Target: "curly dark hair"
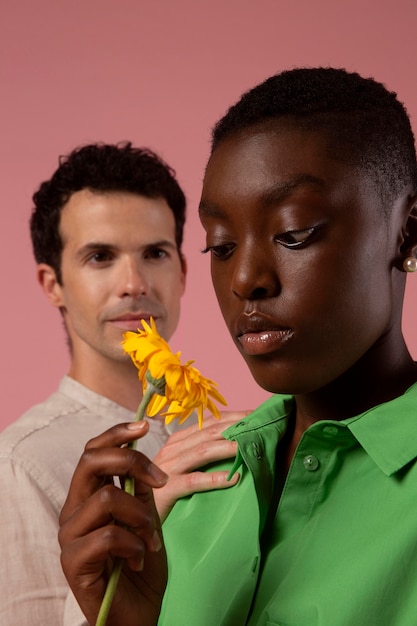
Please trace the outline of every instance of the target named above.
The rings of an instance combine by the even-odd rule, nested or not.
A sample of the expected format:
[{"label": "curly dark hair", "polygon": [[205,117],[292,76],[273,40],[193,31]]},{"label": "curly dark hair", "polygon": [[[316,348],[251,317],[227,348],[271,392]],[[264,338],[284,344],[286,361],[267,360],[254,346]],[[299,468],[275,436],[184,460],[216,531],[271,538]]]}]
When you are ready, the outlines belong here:
[{"label": "curly dark hair", "polygon": [[297,68],[274,75],[245,93],[216,124],[212,132],[212,152],[225,138],[255,125],[263,124],[278,117],[285,117],[289,122],[302,130],[315,130],[325,133],[329,141],[329,148],[335,157],[362,169],[370,176],[379,192],[385,210],[388,214],[393,200],[410,184],[417,191],[417,169],[414,139],[407,111],[394,92],[388,91],[386,87],[372,78],[363,78],[359,74],[341,69],[319,67],[315,68]]},{"label": "curly dark hair", "polygon": [[41,184],[33,196],[34,206],[30,221],[30,228],[34,255],[37,263],[47,263],[55,270],[58,281],[61,282],[61,266],[62,244],[59,229],[61,211],[73,193],[85,189],[101,192],[109,192],[113,191],[130,192],[150,198],[163,198],[172,210],[175,220],[175,233],[177,248],[182,259],[181,251],[186,209],[186,201],[185,196],[175,177],[175,171],[150,149],[134,147],[129,141],[116,144],[95,143],[78,147],[69,154],[59,158],[59,166],[51,178]]}]

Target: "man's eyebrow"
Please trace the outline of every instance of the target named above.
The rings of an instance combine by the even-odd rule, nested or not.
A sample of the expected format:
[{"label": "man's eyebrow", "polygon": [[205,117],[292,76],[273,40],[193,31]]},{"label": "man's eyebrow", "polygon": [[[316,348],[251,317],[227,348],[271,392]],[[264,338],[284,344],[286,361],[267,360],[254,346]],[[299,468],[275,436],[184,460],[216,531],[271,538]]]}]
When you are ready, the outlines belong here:
[{"label": "man's eyebrow", "polygon": [[108,251],[114,249],[114,246],[108,243],[97,241],[93,241],[87,243],[79,248],[76,252],[77,256],[81,257],[89,253],[99,251],[97,250],[104,251]]},{"label": "man's eyebrow", "polygon": [[[99,251],[108,251],[117,250],[118,246],[112,243],[100,241],[91,241],[79,248],[77,252],[77,256],[82,257],[91,253]],[[157,248],[169,248],[173,250],[177,249],[176,243],[173,241],[165,239],[146,242],[141,246],[142,249]]]},{"label": "man's eyebrow", "polygon": [[166,247],[174,249],[178,248],[175,242],[170,240],[162,239],[163,240],[151,241],[143,245],[144,248],[153,247]]}]

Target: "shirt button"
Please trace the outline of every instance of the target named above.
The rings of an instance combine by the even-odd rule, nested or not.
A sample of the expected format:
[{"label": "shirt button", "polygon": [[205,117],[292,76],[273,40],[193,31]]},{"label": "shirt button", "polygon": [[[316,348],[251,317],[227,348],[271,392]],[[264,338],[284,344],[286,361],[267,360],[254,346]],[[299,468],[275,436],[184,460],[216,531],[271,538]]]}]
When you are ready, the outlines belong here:
[{"label": "shirt button", "polygon": [[259,446],[256,442],[252,442],[252,450],[255,457],[259,460],[263,457],[261,446]]},{"label": "shirt button", "polygon": [[303,460],[303,464],[306,470],[310,471],[314,471],[318,469],[319,465],[319,460],[313,455],[306,455]]},{"label": "shirt button", "polygon": [[329,425],[328,425],[323,428],[323,434],[328,437],[333,437],[338,434],[338,430],[337,426]]}]

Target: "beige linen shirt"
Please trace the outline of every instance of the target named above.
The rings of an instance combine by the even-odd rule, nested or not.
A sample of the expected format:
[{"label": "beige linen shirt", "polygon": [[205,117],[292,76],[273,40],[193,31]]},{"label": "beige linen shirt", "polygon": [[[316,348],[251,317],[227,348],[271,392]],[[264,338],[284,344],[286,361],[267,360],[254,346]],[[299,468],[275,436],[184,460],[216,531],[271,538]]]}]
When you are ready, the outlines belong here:
[{"label": "beige linen shirt", "polygon": [[[67,494],[72,474],[87,441],[117,423],[132,421],[133,413],[108,399],[95,393],[67,376],[62,380],[58,390],[43,403],[35,406],[0,434],[0,491],[1,495],[0,534],[0,624],[6,626],[61,626],[64,622],[64,606],[69,590],[60,565],[60,551],[57,539],[59,515]],[[150,420],[150,430],[138,444],[138,449],[152,459],[176,427],[172,425],[167,426],[159,420]]]}]

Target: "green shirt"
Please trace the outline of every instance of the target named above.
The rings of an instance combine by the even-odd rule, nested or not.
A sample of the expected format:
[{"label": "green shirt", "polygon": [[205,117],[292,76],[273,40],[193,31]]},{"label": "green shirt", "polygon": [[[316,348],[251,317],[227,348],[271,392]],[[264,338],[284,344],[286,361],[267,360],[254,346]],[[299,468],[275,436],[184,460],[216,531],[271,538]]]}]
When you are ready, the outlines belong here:
[{"label": "green shirt", "polygon": [[[159,625],[167,626],[417,626],[417,383],[402,396],[346,421],[322,421],[311,426],[302,437],[285,480],[275,469],[275,463],[293,406],[292,397],[275,395],[248,417],[227,430],[224,437],[238,441],[239,451],[233,469],[239,466],[242,477],[238,485],[230,489],[192,495],[179,501],[163,525],[169,560],[169,579]],[[276,515],[272,495],[278,493]],[[232,463],[215,466],[231,468]],[[267,529],[260,540],[267,519]]]}]

